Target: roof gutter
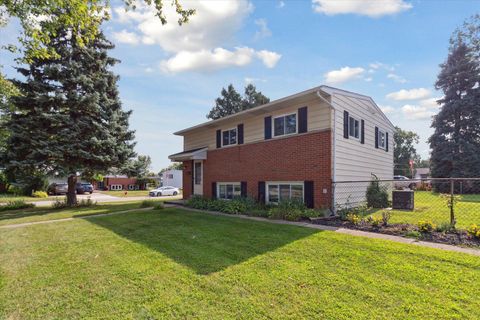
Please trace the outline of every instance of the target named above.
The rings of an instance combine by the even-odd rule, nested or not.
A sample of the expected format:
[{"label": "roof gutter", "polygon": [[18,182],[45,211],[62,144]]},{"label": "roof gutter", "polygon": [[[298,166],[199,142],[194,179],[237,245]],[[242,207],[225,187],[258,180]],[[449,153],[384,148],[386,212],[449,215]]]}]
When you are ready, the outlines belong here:
[{"label": "roof gutter", "polygon": [[335,195],[334,184],[333,184],[336,180],[336,109],[331,102],[326,99],[321,95],[320,90],[318,90],[317,92],[316,90],[316,95],[324,102],[328,105],[330,106],[333,111],[332,137],[332,170],[332,195],[331,193],[332,199],[332,208],[336,208],[334,203],[335,199],[334,193]]}]

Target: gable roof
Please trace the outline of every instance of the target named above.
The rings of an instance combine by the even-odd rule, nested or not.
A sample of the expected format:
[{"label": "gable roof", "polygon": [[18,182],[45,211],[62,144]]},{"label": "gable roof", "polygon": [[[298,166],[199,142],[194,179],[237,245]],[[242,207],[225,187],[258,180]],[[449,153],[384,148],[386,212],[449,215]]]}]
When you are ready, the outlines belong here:
[{"label": "gable roof", "polygon": [[222,123],[233,119],[264,114],[282,104],[290,101],[303,98],[313,94],[323,94],[327,96],[331,96],[335,94],[344,95],[365,100],[371,103],[372,107],[388,122],[394,130],[394,126],[391,122],[381,110],[371,97],[364,95],[328,86],[324,85],[321,85],[289,96],[272,101],[266,104],[262,105],[214,120],[212,120],[184,129],[173,133],[176,135],[181,135],[194,130],[205,127],[207,128],[216,127]]}]

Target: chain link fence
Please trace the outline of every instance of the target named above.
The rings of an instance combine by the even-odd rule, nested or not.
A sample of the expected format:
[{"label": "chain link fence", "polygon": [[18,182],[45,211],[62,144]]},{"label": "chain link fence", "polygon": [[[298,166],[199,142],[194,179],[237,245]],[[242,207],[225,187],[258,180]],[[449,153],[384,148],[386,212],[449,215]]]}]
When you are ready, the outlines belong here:
[{"label": "chain link fence", "polygon": [[421,221],[430,221],[436,225],[447,224],[453,225],[457,228],[465,229],[474,224],[480,225],[480,178],[434,178],[430,179],[381,180],[363,181],[345,181],[333,183],[334,197],[334,212],[340,216],[352,211],[363,216],[381,217],[384,211],[390,212],[390,223],[407,224],[417,224]]}]

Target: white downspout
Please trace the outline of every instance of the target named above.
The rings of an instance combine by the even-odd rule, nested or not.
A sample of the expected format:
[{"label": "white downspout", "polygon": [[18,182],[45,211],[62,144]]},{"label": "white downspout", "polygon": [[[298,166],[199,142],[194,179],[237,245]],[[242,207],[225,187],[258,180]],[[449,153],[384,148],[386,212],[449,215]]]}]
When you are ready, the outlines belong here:
[{"label": "white downspout", "polygon": [[333,115],[332,136],[332,189],[332,207],[334,212],[334,214],[336,210],[334,200],[335,202],[335,195],[334,184],[336,181],[336,127],[336,110],[334,106],[326,99],[320,94],[320,91],[317,91],[316,94],[321,100],[329,105],[333,111]]}]

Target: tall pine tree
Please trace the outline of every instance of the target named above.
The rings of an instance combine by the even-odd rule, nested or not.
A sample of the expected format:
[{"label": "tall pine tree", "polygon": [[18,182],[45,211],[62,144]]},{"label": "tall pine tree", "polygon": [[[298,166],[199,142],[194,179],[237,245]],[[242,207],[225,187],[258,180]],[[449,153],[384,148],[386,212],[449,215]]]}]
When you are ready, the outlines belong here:
[{"label": "tall pine tree", "polygon": [[262,92],[257,91],[256,87],[252,84],[248,84],[245,88],[245,92],[242,104],[242,110],[246,110],[251,108],[265,104],[270,102],[269,98],[262,94]]},{"label": "tall pine tree", "polygon": [[446,63],[441,64],[441,70],[435,85],[437,89],[443,91],[444,97],[438,101],[441,105],[440,112],[433,118],[432,126],[435,130],[429,141],[431,149],[431,171],[433,177],[480,177],[480,66],[472,49],[467,46],[464,42],[459,39],[453,42]]},{"label": "tall pine tree", "polygon": [[7,152],[8,170],[25,174],[38,171],[68,175],[68,185],[67,204],[72,205],[76,204],[75,186],[78,174],[84,171],[105,171],[112,167],[122,167],[134,154],[134,132],[128,129],[128,120],[131,113],[123,111],[119,99],[117,85],[118,78],[110,69],[118,61],[108,56],[108,51],[114,47],[101,33],[84,47],[76,41],[76,35],[64,29],[58,29],[52,41],[59,58],[34,58],[28,67],[22,67],[17,69],[27,80],[14,82],[22,94],[14,99],[15,109],[7,123],[10,134]]}]

